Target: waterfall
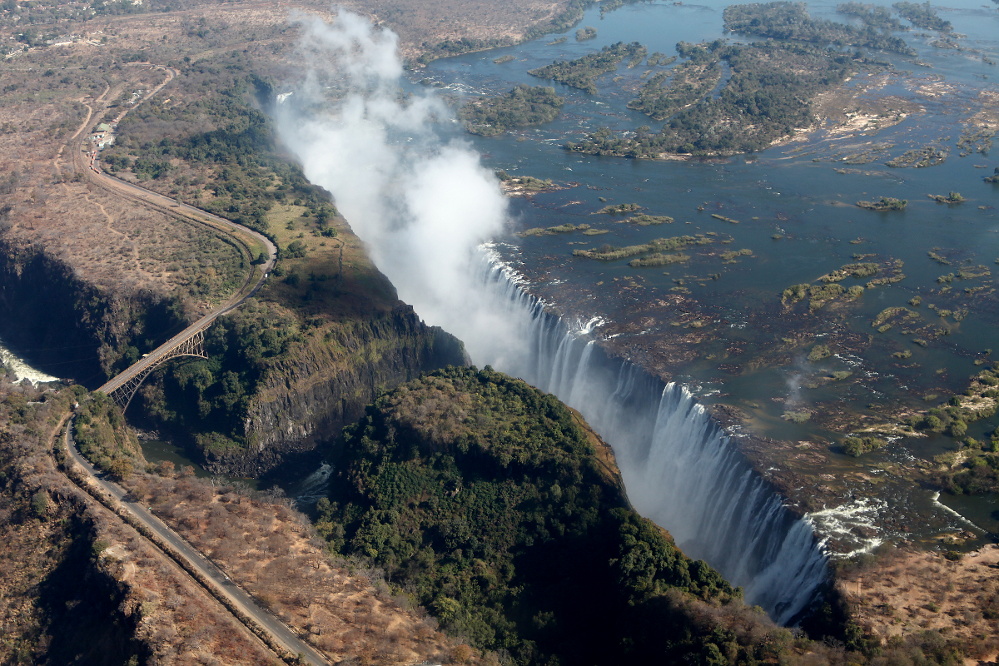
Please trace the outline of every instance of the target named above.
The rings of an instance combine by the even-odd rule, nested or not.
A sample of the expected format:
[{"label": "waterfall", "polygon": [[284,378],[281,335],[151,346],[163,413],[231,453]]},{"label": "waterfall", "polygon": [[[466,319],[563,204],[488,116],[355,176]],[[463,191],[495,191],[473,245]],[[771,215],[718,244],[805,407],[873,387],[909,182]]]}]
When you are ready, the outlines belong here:
[{"label": "waterfall", "polygon": [[[743,587],[747,602],[760,605],[778,622],[789,623],[815,598],[819,587],[826,579],[826,557],[807,517],[798,517],[785,507],[779,494],[754,471],[722,428],[684,386],[674,383],[665,384],[631,363],[608,356],[589,334],[600,320],[571,324],[549,312],[544,303],[530,295],[521,285],[515,272],[488,249],[479,278],[487,296],[516,330],[515,339],[527,348],[515,357],[505,350],[497,367],[555,395],[584,415],[591,426],[613,447],[631,503],[642,514],[669,530],[685,554],[707,562],[734,584]],[[472,350],[472,359],[494,358],[484,349]]]}]

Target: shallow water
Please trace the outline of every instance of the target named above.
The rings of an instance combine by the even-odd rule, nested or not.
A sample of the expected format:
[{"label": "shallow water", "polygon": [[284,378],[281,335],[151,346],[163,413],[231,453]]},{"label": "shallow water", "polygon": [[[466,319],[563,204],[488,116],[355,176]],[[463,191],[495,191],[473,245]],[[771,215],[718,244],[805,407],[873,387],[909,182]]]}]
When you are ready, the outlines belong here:
[{"label": "shallow water", "polygon": [[[978,368],[972,360],[996,361],[984,351],[999,347],[995,270],[999,255],[998,188],[982,181],[999,163],[988,152],[961,156],[957,143],[967,120],[984,107],[982,92],[999,93],[993,61],[999,60],[999,11],[967,0],[934,7],[953,24],[963,50],[934,48],[937,35],[917,29],[900,35],[919,53],[915,58],[883,55],[895,68],[883,86],[864,97],[897,96],[922,108],[893,127],[863,135],[836,135],[818,130],[800,141],[747,156],[679,162],[584,156],[564,151],[560,146],[598,128],[629,129],[657,123],[625,107],[648,67],[624,68],[600,78],[596,96],[530,76],[526,71],[559,59],[570,60],[618,41],[635,41],[672,56],[677,41],[748,40],[722,31],[723,1],[692,4],[640,3],[603,15],[592,9],[580,23],[598,28],[595,40],[551,44],[552,35],[518,46],[438,61],[415,77],[440,87],[459,101],[480,93],[499,94],[517,84],[552,85],[567,99],[562,115],[553,123],[492,138],[468,137],[487,165],[517,175],[549,178],[568,188],[512,201],[515,230],[584,223],[608,233],[589,237],[580,233],[504,238],[503,255],[533,283],[532,291],[567,315],[606,321],[594,334],[653,360],[677,328],[678,311],[696,310],[705,334],[683,359],[654,368],[692,387],[702,400],[740,407],[757,432],[780,439],[836,443],[840,435],[813,421],[799,424],[781,418],[788,409],[863,414],[873,404],[885,415],[906,408],[924,408],[963,390]],[[849,491],[825,520],[881,524],[882,538],[926,538],[964,525],[935,502],[930,491],[896,477],[897,467],[956,448],[952,439],[936,437],[898,442],[859,461],[830,452],[828,472],[860,472],[870,483]],[[779,293],[789,285],[815,282],[820,276],[854,261],[857,254],[872,255],[869,261],[901,260],[905,280],[873,289],[835,315],[789,317],[782,312]],[[686,249],[689,262],[654,268],[632,268],[625,260],[605,262],[572,257],[573,249],[632,245],[681,234],[715,234],[711,245]],[[641,227],[593,213],[608,204],[637,203],[649,214],[674,216],[673,224]],[[931,144],[948,152],[944,163],[924,168],[889,168],[885,161]],[[870,324],[883,309],[898,306],[919,312],[921,332],[900,325],[880,334]],[[909,200],[904,212],[879,213],[858,208],[855,202],[884,196]],[[962,512],[990,516],[995,498],[942,498]],[[890,145],[868,164],[846,164],[843,158],[882,143]],[[852,19],[835,14],[835,3],[809,3],[811,15],[849,23]],[[832,343],[834,355],[816,362],[806,358],[812,344]],[[926,196],[958,191],[967,199],[960,205],[941,205]],[[962,320],[938,317],[929,307],[968,311]],[[743,248],[753,253],[726,264],[718,254]],[[914,341],[935,328],[947,332],[924,345]],[[799,342],[782,350],[779,338],[801,334]],[[860,512],[851,509],[861,496],[876,494]],[[940,282],[963,268],[978,275]],[[829,381],[836,371],[851,373],[846,381]],[[871,80],[861,73],[849,85],[867,85]],[[894,352],[912,353],[904,362],[891,356]],[[995,426],[978,424],[975,437]],[[711,217],[712,213],[739,221],[734,224]],[[842,285],[865,284],[849,278]]]}]

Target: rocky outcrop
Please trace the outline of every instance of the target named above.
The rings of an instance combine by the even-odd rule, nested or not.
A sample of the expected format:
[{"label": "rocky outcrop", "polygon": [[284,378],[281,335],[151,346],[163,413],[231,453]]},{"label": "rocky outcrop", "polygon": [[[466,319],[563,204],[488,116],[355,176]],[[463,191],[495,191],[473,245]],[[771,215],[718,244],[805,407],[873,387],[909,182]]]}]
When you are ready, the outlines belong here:
[{"label": "rocky outcrop", "polygon": [[243,476],[258,476],[279,464],[291,454],[314,449],[321,442],[336,437],[344,426],[356,420],[377,395],[426,372],[446,366],[468,364],[461,342],[439,328],[425,325],[409,306],[401,304],[389,313],[329,324],[316,331],[291,353],[284,355],[266,372],[246,413],[244,426],[249,447],[206,453],[208,466],[214,471]]}]

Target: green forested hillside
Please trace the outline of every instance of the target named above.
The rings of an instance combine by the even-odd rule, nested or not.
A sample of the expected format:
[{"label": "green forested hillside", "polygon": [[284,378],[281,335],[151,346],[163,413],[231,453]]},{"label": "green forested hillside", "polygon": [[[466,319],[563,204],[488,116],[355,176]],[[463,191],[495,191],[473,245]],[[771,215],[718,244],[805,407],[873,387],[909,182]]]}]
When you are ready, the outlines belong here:
[{"label": "green forested hillside", "polygon": [[391,583],[406,591],[435,614],[446,629],[469,638],[476,646],[508,654],[514,663],[608,664],[621,663],[728,663],[776,656],[788,649],[792,634],[742,605],[741,594],[704,563],[684,557],[667,534],[634,512],[623,496],[611,456],[586,425],[555,398],[488,368],[451,368],[417,379],[380,398],[357,424],[345,430],[330,501],[321,501],[317,527],[337,551],[370,559],[385,570]]}]

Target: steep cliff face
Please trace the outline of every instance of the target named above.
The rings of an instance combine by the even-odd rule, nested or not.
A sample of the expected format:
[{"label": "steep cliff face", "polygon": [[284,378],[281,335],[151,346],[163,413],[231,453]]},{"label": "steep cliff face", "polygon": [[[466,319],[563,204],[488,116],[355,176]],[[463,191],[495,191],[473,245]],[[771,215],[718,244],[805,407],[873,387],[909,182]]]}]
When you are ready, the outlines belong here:
[{"label": "steep cliff face", "polygon": [[148,350],[155,341],[182,321],[177,304],[153,292],[116,293],[79,279],[70,266],[37,247],[18,244],[0,235],[0,334],[8,344],[21,350],[41,369],[57,376],[68,377],[93,388]]},{"label": "steep cliff face", "polygon": [[243,424],[248,447],[205,452],[211,469],[231,474],[256,476],[279,464],[289,453],[314,449],[318,442],[336,437],[344,426],[356,420],[377,395],[427,372],[449,365],[467,364],[463,347],[457,339],[438,328],[425,325],[409,306],[401,304],[392,311],[363,319],[354,319],[325,325],[272,364],[264,374],[256,392],[250,400]]}]

